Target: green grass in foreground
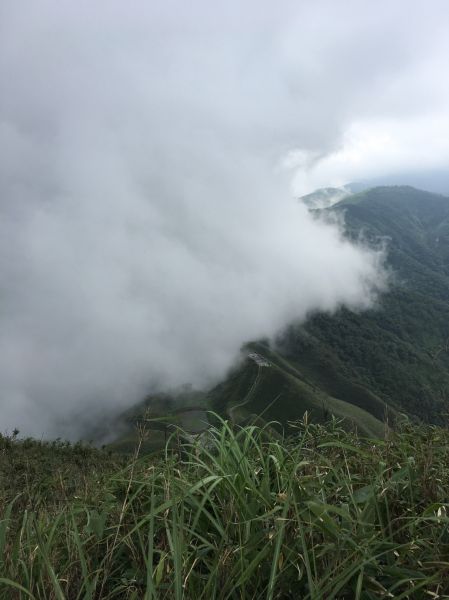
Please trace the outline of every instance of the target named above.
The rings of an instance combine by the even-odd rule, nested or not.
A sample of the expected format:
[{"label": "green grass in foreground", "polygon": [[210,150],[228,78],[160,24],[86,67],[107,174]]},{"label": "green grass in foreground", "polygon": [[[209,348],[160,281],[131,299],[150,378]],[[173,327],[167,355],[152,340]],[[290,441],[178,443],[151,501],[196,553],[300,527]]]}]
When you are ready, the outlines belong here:
[{"label": "green grass in foreground", "polygon": [[312,425],[305,421],[297,424],[297,435],[282,441],[270,439],[268,431],[255,427],[232,429],[226,422],[211,430],[207,444],[184,447],[181,453],[169,450],[156,457],[135,457],[125,461],[92,449],[0,438],[0,597],[10,599],[160,599],[211,599],[308,598],[312,599],[449,598],[449,445],[445,428],[407,425],[384,440],[367,440],[344,430],[336,420],[326,425]]}]

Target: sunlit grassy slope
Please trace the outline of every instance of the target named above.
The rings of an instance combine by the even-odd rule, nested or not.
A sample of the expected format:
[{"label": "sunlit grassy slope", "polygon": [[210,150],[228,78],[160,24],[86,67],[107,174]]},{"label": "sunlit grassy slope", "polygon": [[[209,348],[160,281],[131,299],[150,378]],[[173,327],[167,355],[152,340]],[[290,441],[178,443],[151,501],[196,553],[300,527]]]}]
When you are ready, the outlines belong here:
[{"label": "sunlit grassy slope", "polygon": [[[275,352],[262,344],[253,344],[247,348],[259,351],[261,355],[269,359],[270,367],[260,367],[250,359],[246,359],[238,368],[233,371],[225,381],[210,392],[208,398],[213,409],[228,415],[236,422],[243,422],[250,417],[261,416],[264,421],[278,421],[281,428],[289,429],[289,422],[302,417],[306,411],[315,422],[327,421],[331,415],[344,419],[348,427],[352,427],[367,435],[382,435],[385,428],[381,420],[385,417],[386,407],[381,401],[377,400],[376,410],[379,414],[379,419],[361,406],[335,398],[310,382],[302,372]],[[371,407],[376,400],[372,399]]]},{"label": "sunlit grassy slope", "polygon": [[[325,422],[332,416],[342,419],[346,427],[368,436],[382,436],[385,432],[385,420],[392,425],[397,415],[396,411],[389,409],[383,401],[361,388],[352,388],[349,384],[342,390],[343,394],[338,398],[325,391],[323,386],[317,386],[307,372],[283,357],[264,343],[247,344],[240,364],[229,373],[225,380],[204,395],[199,394],[179,395],[179,403],[199,403],[238,424],[276,422],[273,426],[279,432],[290,432],[290,423],[302,417],[306,413],[315,422]],[[142,445],[142,451],[151,452],[163,446],[171,426],[189,428],[190,423],[178,419],[177,397],[165,395],[150,398],[127,412],[117,420],[125,429],[108,448],[120,451],[133,451],[138,440],[136,424],[144,421],[151,430]],[[269,366],[260,366],[248,356],[254,351],[269,362]]]}]

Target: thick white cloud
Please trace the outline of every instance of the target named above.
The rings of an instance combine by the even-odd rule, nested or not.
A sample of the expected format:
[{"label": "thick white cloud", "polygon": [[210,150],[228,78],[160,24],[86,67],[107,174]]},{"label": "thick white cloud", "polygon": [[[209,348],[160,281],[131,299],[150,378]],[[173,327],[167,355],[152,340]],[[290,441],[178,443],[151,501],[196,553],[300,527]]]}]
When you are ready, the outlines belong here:
[{"label": "thick white cloud", "polygon": [[[309,80],[304,80],[302,71],[297,71],[298,78],[318,102],[319,110],[314,112],[311,121],[316,127],[318,114],[334,121],[336,134],[327,138],[327,143],[315,148],[309,144],[298,144],[289,154],[289,165],[298,167],[293,188],[298,196],[323,186],[340,186],[351,181],[401,173],[407,183],[407,173],[439,169],[449,170],[449,80],[446,74],[449,70],[449,5],[438,0],[430,3],[396,1],[372,4],[368,2],[316,3],[310,8],[316,26],[304,46],[298,40],[301,36],[293,24],[292,61],[294,65],[299,47],[303,50],[304,71],[311,74]],[[333,129],[325,126],[324,131],[328,133]],[[307,19],[300,22],[311,24]]]},{"label": "thick white cloud", "polygon": [[[421,53],[429,26],[422,27],[418,10],[407,8],[409,35],[392,3],[286,3],[227,3],[221,6],[204,2],[4,2],[0,10],[0,79],[8,84],[0,97],[0,328],[0,430],[16,426],[32,433],[75,435],[89,419],[134,402],[145,390],[188,382],[206,386],[226,372],[244,340],[272,335],[291,319],[304,318],[311,309],[331,310],[343,303],[356,307],[368,306],[382,278],[378,254],[348,244],[336,226],[315,222],[293,198],[295,189],[338,176],[350,159],[339,158],[352,143],[358,153],[375,119],[390,120],[395,132],[401,132],[403,114],[415,122],[428,117],[394,90],[398,76],[413,90],[413,67],[424,55],[429,62],[437,41]],[[284,168],[286,157],[303,158],[301,174]],[[434,18],[434,39],[440,39],[441,19]],[[432,98],[427,107],[432,115],[437,106]],[[436,2],[435,13],[445,5]],[[411,3],[399,2],[403,10]]]},{"label": "thick white cloud", "polygon": [[402,184],[414,180],[416,175],[436,171],[449,171],[449,117],[445,113],[402,120],[378,119],[355,122],[347,129],[342,137],[341,145],[335,150],[320,156],[299,150],[290,152],[285,162],[296,170],[293,187],[299,196],[324,186],[340,187],[350,182],[398,174],[402,176]]}]

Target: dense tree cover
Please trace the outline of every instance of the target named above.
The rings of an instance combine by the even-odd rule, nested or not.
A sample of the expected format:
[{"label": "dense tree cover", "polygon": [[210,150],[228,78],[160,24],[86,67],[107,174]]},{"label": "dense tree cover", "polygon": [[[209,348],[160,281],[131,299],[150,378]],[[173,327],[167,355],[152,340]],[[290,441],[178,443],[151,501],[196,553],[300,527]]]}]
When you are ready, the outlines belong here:
[{"label": "dense tree cover", "polygon": [[374,245],[384,244],[387,252],[387,264],[391,270],[390,287],[373,309],[358,313],[343,309],[334,315],[316,314],[304,325],[289,327],[282,339],[282,353],[302,366],[313,382],[330,393],[348,401],[358,401],[353,395],[344,395],[345,382],[356,385],[376,395],[391,406],[429,421],[442,423],[448,410],[449,391],[449,198],[405,187],[380,187],[346,198],[330,210],[344,214],[349,237],[362,238]]}]

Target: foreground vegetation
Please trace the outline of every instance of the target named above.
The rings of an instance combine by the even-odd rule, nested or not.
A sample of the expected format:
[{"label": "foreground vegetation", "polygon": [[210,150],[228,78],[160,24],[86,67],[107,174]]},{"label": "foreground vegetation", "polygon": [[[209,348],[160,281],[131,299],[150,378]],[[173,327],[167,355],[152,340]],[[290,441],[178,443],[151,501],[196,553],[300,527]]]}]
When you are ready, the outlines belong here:
[{"label": "foreground vegetation", "polygon": [[252,426],[236,429],[221,421],[194,445],[172,446],[158,456],[139,456],[139,450],[128,460],[80,445],[70,446],[61,442],[45,443],[5,436],[0,438],[0,597],[11,599],[110,599],[308,598],[312,599],[449,598],[449,446],[445,428],[404,424],[400,430],[374,442],[347,431],[335,420],[325,425],[309,424],[306,419],[296,425],[296,435],[284,440],[270,438],[269,429]]}]

